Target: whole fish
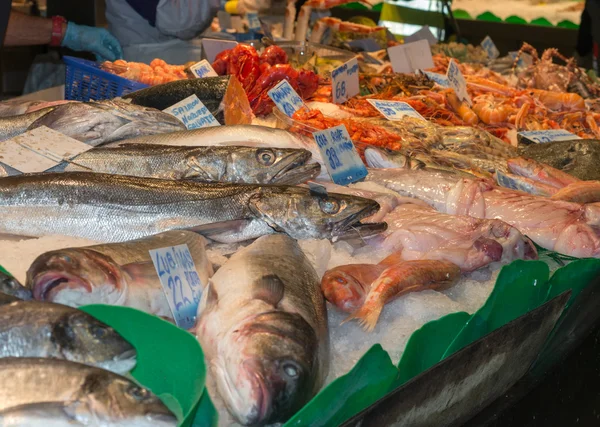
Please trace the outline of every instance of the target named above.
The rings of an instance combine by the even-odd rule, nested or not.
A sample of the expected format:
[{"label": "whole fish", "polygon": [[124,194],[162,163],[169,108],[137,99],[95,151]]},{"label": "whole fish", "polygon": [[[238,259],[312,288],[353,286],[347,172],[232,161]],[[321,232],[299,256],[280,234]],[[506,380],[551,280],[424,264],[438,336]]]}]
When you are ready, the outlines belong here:
[{"label": "whole fish", "polygon": [[47,101],[12,100],[11,100],[0,102],[0,117],[4,117],[17,116],[36,111],[44,108],[57,106],[63,104],[76,101],[63,100],[47,102]]},{"label": "whole fish", "polygon": [[[84,426],[88,425],[88,420],[93,419],[98,416],[91,411],[88,405],[77,402],[44,402],[42,403],[34,403],[12,407],[0,412],[0,425],[4,427],[59,427]],[[108,427],[120,425],[117,423],[103,424]]]},{"label": "whole fish", "polygon": [[239,81],[233,76],[222,76],[218,77],[208,77],[200,79],[190,79],[176,81],[154,86],[125,95],[123,99],[129,99],[133,104],[164,110],[193,95],[197,96],[215,118],[222,124],[228,125],[241,124],[250,124],[253,116],[245,91]]},{"label": "whole fish", "polygon": [[[149,108],[133,105],[123,101],[107,101],[70,103],[51,108],[49,112],[42,114],[46,109],[31,114],[39,116],[19,133],[42,126],[50,128],[82,142],[95,146],[118,140],[153,134],[173,132],[186,129],[183,123],[176,118],[164,112]],[[0,127],[0,140],[6,139]],[[7,118],[7,120],[18,118]]]},{"label": "whole fish", "polygon": [[110,145],[143,144],[187,146],[244,146],[270,148],[281,148],[304,149],[309,150],[312,155],[312,161],[318,162],[321,166],[321,172],[318,179],[330,180],[326,167],[319,150],[314,140],[305,136],[283,130],[263,126],[247,125],[236,125],[223,127],[213,127],[173,133],[136,138],[112,144]]},{"label": "whole fish", "polygon": [[119,147],[99,148],[84,152],[72,160],[64,170],[69,171],[88,171],[124,175],[170,179],[192,179],[207,182],[270,184],[299,184],[315,177],[320,173],[319,163],[306,164],[312,155],[308,150],[284,148],[262,148],[229,146],[217,147],[198,147],[166,146],[143,144],[128,144]]},{"label": "whole fish", "polygon": [[197,326],[197,335],[211,367],[219,392],[231,414],[243,425],[261,425],[285,421],[306,403],[316,392],[327,374],[329,353],[327,318],[323,296],[319,288],[319,276],[296,242],[285,235],[263,236],[249,246],[237,252],[216,273],[202,297]]},{"label": "whole fish", "polygon": [[156,426],[164,427],[177,425],[177,419],[162,402],[149,390],[120,375],[99,368],[64,360],[39,358],[8,358],[0,358],[0,415],[23,406],[53,402],[71,405],[75,409],[83,405],[82,414],[86,412],[93,414],[93,425],[101,425]]},{"label": "whole fish", "polygon": [[0,271],[0,293],[12,296],[19,300],[28,300],[32,299],[32,295],[30,290],[22,285],[13,277]]},{"label": "whole fish", "polygon": [[49,107],[37,111],[20,115],[5,117],[0,117],[0,142],[5,141],[21,134],[28,130],[37,120],[49,113],[55,108],[53,107]]},{"label": "whole fish", "polygon": [[377,212],[380,206],[374,201],[352,196],[332,194],[325,196],[311,193],[309,189],[297,187],[242,184],[214,184],[78,172],[67,172],[51,174],[33,174],[0,178],[0,204],[4,217],[0,224],[0,233],[39,236],[55,234],[87,238],[98,241],[115,242],[135,239],[170,230],[194,228],[210,235],[213,240],[224,242],[242,241],[275,232],[284,232],[295,238],[341,238],[373,235],[385,229],[385,224],[359,224],[360,220]]},{"label": "whole fish", "polygon": [[64,305],[34,301],[19,301],[0,306],[0,357],[38,357],[63,359],[98,367],[122,374],[129,372],[136,364],[136,353],[133,347],[112,328],[84,312]]},{"label": "whole fish", "polygon": [[142,239],[121,243],[61,249],[44,253],[33,262],[27,273],[27,284],[36,299],[55,302],[76,307],[83,305],[97,303],[132,307],[159,316],[172,319],[172,314],[158,275],[149,252],[150,250],[186,244],[191,254],[200,282],[206,284],[213,273],[212,267],[206,255],[205,239],[196,233],[185,231],[170,231]]},{"label": "whole fish", "polygon": [[321,280],[321,288],[327,301],[344,312],[352,313],[360,309],[372,284],[383,272],[388,267],[376,264],[349,264],[347,265],[342,265],[326,271]]}]

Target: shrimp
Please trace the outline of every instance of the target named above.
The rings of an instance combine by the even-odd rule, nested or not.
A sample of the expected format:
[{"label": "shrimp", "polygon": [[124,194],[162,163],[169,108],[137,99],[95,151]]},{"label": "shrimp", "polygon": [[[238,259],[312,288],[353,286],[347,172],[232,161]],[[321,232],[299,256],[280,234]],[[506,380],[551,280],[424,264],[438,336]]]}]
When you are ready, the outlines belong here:
[{"label": "shrimp", "polygon": [[548,109],[556,111],[583,110],[585,109],[585,100],[579,95],[574,93],[558,92],[547,91],[545,90],[533,89],[529,91],[531,95],[545,105]]},{"label": "shrimp", "polygon": [[474,100],[473,110],[482,122],[493,125],[498,124],[506,123],[510,114],[510,109],[506,106],[502,104],[499,105],[493,97],[488,95],[484,95],[476,98]]}]

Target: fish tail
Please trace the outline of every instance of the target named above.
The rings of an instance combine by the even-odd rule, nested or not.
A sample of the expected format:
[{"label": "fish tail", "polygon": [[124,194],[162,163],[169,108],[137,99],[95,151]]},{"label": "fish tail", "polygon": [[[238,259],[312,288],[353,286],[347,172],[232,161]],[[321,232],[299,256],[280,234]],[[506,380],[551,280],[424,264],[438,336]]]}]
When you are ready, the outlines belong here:
[{"label": "fish tail", "polygon": [[365,304],[357,311],[344,320],[342,323],[346,322],[353,319],[357,319],[360,325],[368,332],[373,331],[377,323],[383,308],[383,304],[379,304],[372,306],[368,306]]}]

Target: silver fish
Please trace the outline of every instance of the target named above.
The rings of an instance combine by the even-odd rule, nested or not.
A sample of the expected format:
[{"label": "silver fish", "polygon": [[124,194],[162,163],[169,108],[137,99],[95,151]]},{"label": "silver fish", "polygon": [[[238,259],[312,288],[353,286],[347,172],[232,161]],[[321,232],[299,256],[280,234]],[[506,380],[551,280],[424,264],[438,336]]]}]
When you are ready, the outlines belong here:
[{"label": "silver fish", "polygon": [[203,295],[197,327],[197,334],[213,373],[220,394],[232,414],[244,425],[260,425],[285,421],[306,403],[318,390],[327,373],[328,367],[329,348],[326,309],[317,273],[296,242],[285,235],[263,236],[234,255],[216,273]]},{"label": "silver fish", "polygon": [[12,100],[11,100],[0,102],[0,117],[5,117],[16,116],[36,111],[44,108],[57,106],[63,104],[76,101],[63,100],[47,102],[47,101]]},{"label": "silver fish", "polygon": [[247,183],[262,184],[299,184],[313,178],[319,174],[321,166],[317,163],[306,165],[312,154],[306,149],[238,147],[233,146],[223,147],[200,147],[166,146],[143,144],[128,144],[120,147],[102,148],[94,149],[81,154],[72,160],[64,170],[69,171],[89,171],[123,175],[173,179],[192,179],[207,182]]},{"label": "silver fish", "polygon": [[128,342],[112,328],[84,312],[64,305],[34,301],[19,301],[0,306],[0,357],[38,357],[63,359],[99,367],[123,374],[128,373],[136,364],[136,352]]},{"label": "silver fish", "polygon": [[[24,130],[30,130],[41,126],[45,126],[85,143],[95,146],[118,140],[153,134],[173,132],[185,129],[183,123],[171,115],[155,109],[137,106],[123,101],[107,101],[80,103],[70,103],[54,107],[46,114],[41,115]],[[41,110],[33,114],[40,114]]]},{"label": "silver fish", "polygon": [[147,389],[124,377],[102,369],[64,360],[37,358],[16,358],[8,357],[0,359],[0,411],[15,410],[20,406],[49,402],[73,404],[73,408],[84,404],[85,411],[95,415],[89,422],[94,425],[158,426],[163,427],[178,425],[176,418],[160,400]]},{"label": "silver fish", "polygon": [[206,255],[205,240],[201,235],[187,231],[169,231],[142,239],[121,243],[62,249],[46,252],[35,259],[27,273],[27,287],[32,290],[36,299],[56,302],[76,307],[88,304],[103,304],[127,306],[169,319],[173,318],[167,299],[149,252],[150,250],[186,244],[194,262],[199,281],[205,284],[213,273],[212,267]]},{"label": "silver fish", "polygon": [[[212,231],[211,238],[226,243],[246,240],[275,232],[284,232],[295,238],[329,238],[362,235],[366,237],[385,229],[385,224],[359,224],[360,220],[375,213],[380,207],[376,202],[352,196],[331,194],[326,196],[311,193],[308,189],[299,187],[240,184],[214,184],[78,172],[67,172],[52,174],[34,174],[0,178],[0,204],[4,217],[0,224],[0,233],[39,236],[55,234],[89,238],[97,241],[114,242],[136,239],[169,230],[194,228],[205,233]],[[231,225],[233,220],[239,228],[235,229],[226,226],[218,232],[217,225]]]},{"label": "silver fish", "polygon": [[32,299],[31,291],[23,286],[13,277],[0,271],[0,293],[7,295],[13,296],[18,300],[28,300]]},{"label": "silver fish", "polygon": [[52,111],[55,107],[49,107],[29,113],[7,117],[0,117],[0,142],[5,141],[21,134],[29,129],[31,125],[39,119]]}]

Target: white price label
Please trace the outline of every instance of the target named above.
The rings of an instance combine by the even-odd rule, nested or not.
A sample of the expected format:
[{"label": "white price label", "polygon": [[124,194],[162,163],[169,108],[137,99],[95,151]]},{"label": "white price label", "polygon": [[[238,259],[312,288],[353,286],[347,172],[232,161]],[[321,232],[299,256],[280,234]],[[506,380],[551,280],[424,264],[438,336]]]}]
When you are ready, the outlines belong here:
[{"label": "white price label", "polygon": [[358,65],[357,59],[353,58],[339,67],[333,70],[331,74],[332,80],[332,92],[333,102],[339,104],[344,102],[355,95],[359,94],[360,90],[359,84]]},{"label": "white price label", "polygon": [[441,86],[444,87],[449,87],[449,82],[446,76],[442,74],[426,71],[421,70],[422,73],[426,75],[429,79]]},{"label": "white price label", "polygon": [[0,144],[0,162],[1,162],[23,173],[32,173],[45,171],[59,164],[93,148],[94,147],[69,137],[61,133],[44,126],[42,126],[26,132]]},{"label": "white price label", "polygon": [[580,137],[574,134],[562,129],[556,129],[554,130],[539,130],[518,132],[518,135],[536,143],[545,143],[555,141],[563,141],[568,140],[581,139]]},{"label": "white price label", "polygon": [[207,127],[220,126],[220,124],[208,109],[198,98],[195,94],[162,111],[177,117],[185,126],[189,130]]},{"label": "white price label", "polygon": [[189,68],[193,75],[198,78],[211,77],[217,77],[218,75],[214,70],[209,62],[205,59],[193,65]]},{"label": "white price label", "polygon": [[495,59],[499,57],[500,53],[496,46],[489,35],[484,38],[484,39],[481,43],[482,48],[486,51],[487,54],[490,59]]},{"label": "white price label", "polygon": [[388,51],[393,70],[398,73],[411,73],[418,69],[424,69],[433,68],[434,64],[429,43],[427,40],[422,39],[414,42],[396,46],[389,48]]},{"label": "white price label", "polygon": [[414,42],[420,40],[427,40],[430,45],[434,45],[438,43],[438,39],[432,32],[429,26],[425,25],[421,29],[409,36],[404,37],[404,42],[409,43]]},{"label": "white price label", "polygon": [[161,283],[174,318],[177,325],[186,330],[191,328],[195,325],[198,308],[204,287],[197,272],[193,258],[187,244],[155,249],[149,251],[153,263]]},{"label": "white price label", "polygon": [[257,13],[247,13],[246,16],[248,22],[248,26],[249,30],[252,30],[257,31],[261,29],[261,24],[259,20],[258,15]]},{"label": "white price label", "polygon": [[234,41],[215,39],[202,39],[202,45],[205,52],[205,56],[209,63],[214,62],[216,56],[223,51],[235,48],[238,42]]},{"label": "white price label", "polygon": [[456,94],[459,99],[466,102],[470,105],[473,105],[467,91],[467,86],[466,81],[454,59],[451,59],[448,68],[446,76],[449,82],[449,86],[454,90]]},{"label": "white price label", "polygon": [[406,102],[395,101],[391,101],[375,99],[367,99],[367,101],[389,120],[394,121],[401,120],[405,116],[413,117],[418,119],[425,120],[419,113]]},{"label": "white price label", "polygon": [[304,103],[301,98],[292,87],[287,80],[283,80],[267,92],[269,96],[280,110],[290,117],[298,110],[304,106]]},{"label": "white price label", "polygon": [[352,142],[345,126],[341,125],[321,131],[313,132],[313,136],[325,161],[326,166],[330,175],[335,183],[339,185],[346,185],[366,177],[368,172],[364,164],[360,158],[353,143]]}]

